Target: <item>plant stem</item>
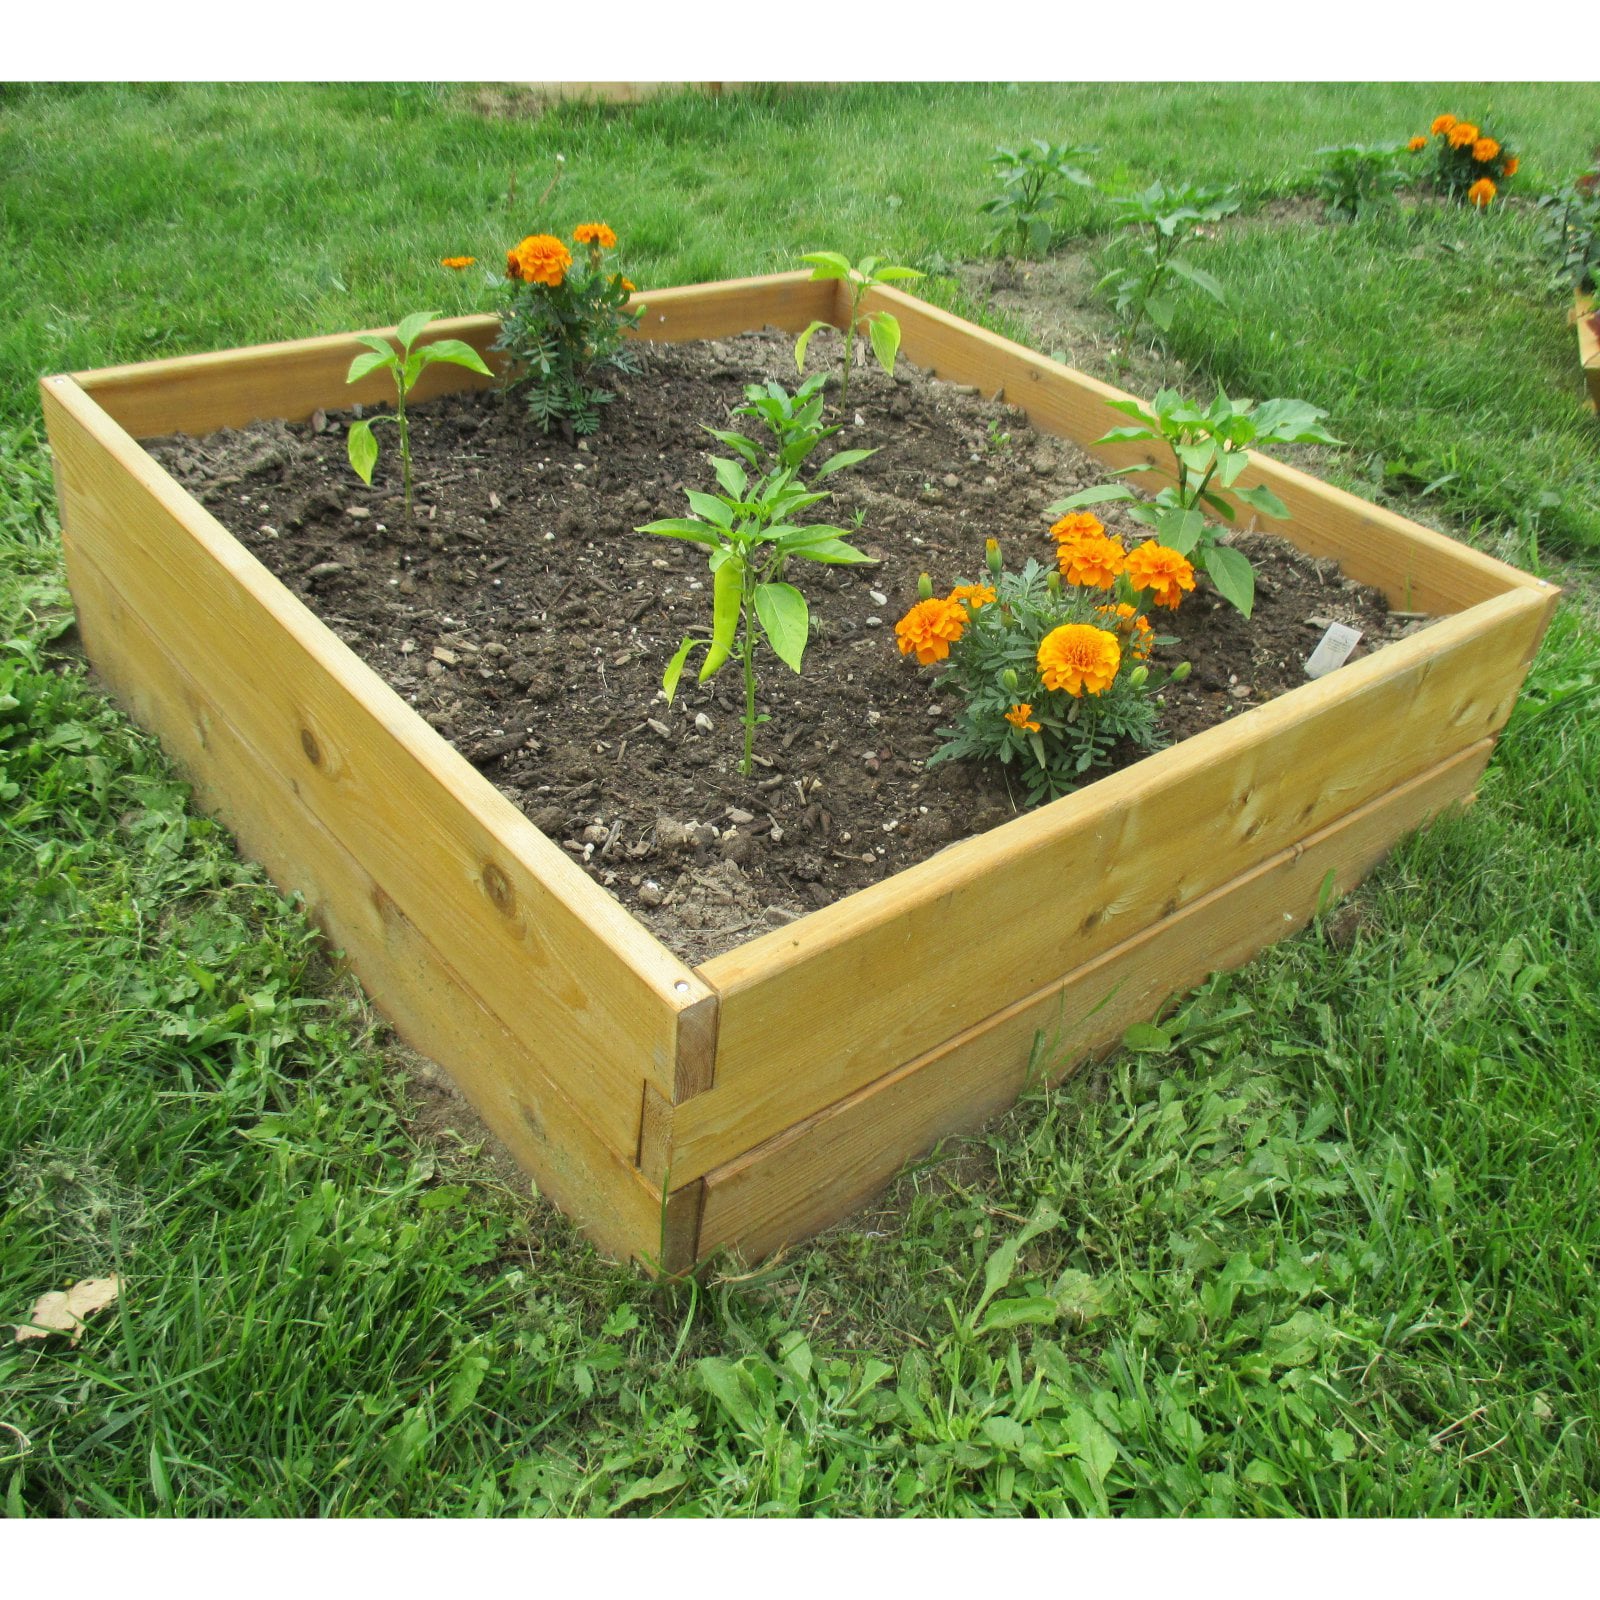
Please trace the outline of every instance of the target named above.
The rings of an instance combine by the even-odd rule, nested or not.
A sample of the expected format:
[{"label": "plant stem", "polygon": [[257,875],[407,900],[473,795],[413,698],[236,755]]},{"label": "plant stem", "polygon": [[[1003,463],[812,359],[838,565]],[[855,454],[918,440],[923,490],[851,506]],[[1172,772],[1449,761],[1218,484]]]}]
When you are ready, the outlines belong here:
[{"label": "plant stem", "polygon": [[403,470],[404,500],[404,513],[406,520],[410,521],[412,501],[412,467],[409,443],[409,433],[405,402],[406,397],[404,385],[397,385],[397,397],[396,416]]}]

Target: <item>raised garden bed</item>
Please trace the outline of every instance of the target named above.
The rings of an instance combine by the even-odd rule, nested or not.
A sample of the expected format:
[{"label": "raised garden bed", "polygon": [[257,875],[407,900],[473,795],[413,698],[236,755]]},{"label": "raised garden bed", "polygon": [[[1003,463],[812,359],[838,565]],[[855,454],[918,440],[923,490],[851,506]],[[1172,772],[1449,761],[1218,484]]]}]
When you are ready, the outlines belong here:
[{"label": "raised garden bed", "polygon": [[1585,378],[1591,408],[1600,411],[1600,317],[1593,297],[1580,291],[1575,296],[1573,320],[1577,328],[1580,364]]},{"label": "raised garden bed", "polygon": [[[541,1185],[608,1250],[677,1271],[723,1246],[758,1256],[844,1216],[940,1135],[974,1126],[1015,1098],[1034,1059],[1056,1077],[1212,970],[1236,964],[1306,921],[1325,892],[1348,889],[1406,832],[1473,790],[1556,601],[1553,587],[1281,465],[1257,457],[1243,483],[1269,483],[1289,508],[1288,538],[1433,625],[1034,812],[1019,817],[693,967],[672,954],[320,622],[154,462],[138,441],[384,400],[382,375],[346,389],[354,337],[340,336],[43,380],[71,583],[90,660],[137,720],[158,734],[211,806],[284,886],[295,888],[402,1034],[445,1067]],[[1087,444],[1122,419],[1106,405],[1117,391],[894,291],[877,291],[900,318],[909,359],[1025,410],[1033,427]],[[689,341],[839,317],[834,285],[788,275],[649,293],[645,337]],[[487,348],[495,322],[472,317],[430,330]],[[485,381],[435,365],[418,398]],[[1141,445],[1096,449],[1114,466],[1139,458]]]}]

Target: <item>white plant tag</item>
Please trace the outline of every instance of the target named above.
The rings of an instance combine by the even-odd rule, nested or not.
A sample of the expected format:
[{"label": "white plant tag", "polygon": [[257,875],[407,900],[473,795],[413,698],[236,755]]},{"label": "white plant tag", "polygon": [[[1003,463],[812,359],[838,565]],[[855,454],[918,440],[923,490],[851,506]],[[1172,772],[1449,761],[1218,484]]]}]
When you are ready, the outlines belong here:
[{"label": "white plant tag", "polygon": [[1344,665],[1361,636],[1361,630],[1333,621],[1305,664],[1305,670],[1309,678],[1316,679]]}]

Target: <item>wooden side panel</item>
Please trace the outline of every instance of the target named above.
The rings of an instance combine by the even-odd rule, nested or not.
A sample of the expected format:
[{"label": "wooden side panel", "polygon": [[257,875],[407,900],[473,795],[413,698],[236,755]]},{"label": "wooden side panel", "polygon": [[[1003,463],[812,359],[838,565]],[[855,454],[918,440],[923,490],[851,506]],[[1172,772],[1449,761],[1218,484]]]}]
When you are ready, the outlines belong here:
[{"label": "wooden side panel", "polygon": [[[308,910],[409,1044],[441,1064],[544,1191],[607,1252],[624,1259],[654,1256],[659,1248],[661,1196],[595,1132],[538,1059],[441,955],[421,929],[331,833],[305,811],[289,777],[242,736],[200,677],[173,659],[96,564],[80,551],[73,562],[73,588],[82,633],[98,674],[137,723],[158,733],[166,749],[195,784],[200,804],[227,817],[246,853],[264,864],[279,884],[308,892]],[[257,802],[241,808],[230,798],[244,791]]]},{"label": "wooden side panel", "polygon": [[1592,323],[1596,307],[1592,297],[1579,294],[1575,300],[1573,317],[1577,330],[1579,357],[1587,388],[1591,409],[1600,410],[1600,335]]},{"label": "wooden side panel", "polygon": [[[631,1161],[637,1150],[642,1084],[648,1079],[670,1098],[677,1080],[678,1013],[712,998],[708,987],[591,881],[137,449],[67,380],[46,380],[46,407],[61,480],[69,576],[75,587],[81,558],[91,560],[171,658],[202,663],[208,698],[297,797],[293,811],[230,772],[203,773],[235,829],[247,834],[309,816],[327,830],[545,1069],[616,1155]],[[310,880],[294,886],[331,902],[341,890]]]},{"label": "wooden side panel", "polygon": [[1212,891],[1231,878],[1500,729],[1509,713],[1553,602],[1522,588],[1414,636],[1129,768],[704,964],[701,971],[722,995],[714,1087],[677,1110],[673,1170],[680,1180],[706,1171],[957,1033]]},{"label": "wooden side panel", "polygon": [[[1264,523],[1313,556],[1337,558],[1348,576],[1382,589],[1394,607],[1437,615],[1456,613],[1515,587],[1551,587],[1527,574],[1254,451],[1251,466],[1240,478],[1240,487],[1270,484],[1291,512],[1289,521]],[[1037,427],[1073,439],[1113,467],[1149,460],[1168,470],[1172,457],[1134,442],[1095,447],[1091,442],[1131,420],[1108,404],[1132,396],[896,291],[873,290],[863,307],[891,306],[902,325],[904,355],[950,380],[976,384],[988,396],[1003,391],[1006,402],[1023,408]],[[1238,525],[1248,526],[1255,513],[1245,506]],[[1153,490],[1162,480],[1152,474],[1144,480]]]},{"label": "wooden side panel", "polygon": [[[351,360],[365,349],[351,333],[95,370],[73,376],[114,421],[138,440],[180,432],[201,435],[222,427],[240,427],[261,419],[305,420],[316,410],[362,405],[392,406],[394,384],[387,373],[372,374],[353,386],[344,382]],[[801,272],[644,292],[632,297],[647,307],[638,336],[647,340],[684,340],[727,336],[770,325],[792,332],[832,313],[832,284],[810,282],[808,272]],[[466,340],[496,369],[501,360],[488,349],[500,331],[498,317],[486,315],[439,321],[421,342],[447,337]],[[414,392],[419,401],[459,389],[486,387],[492,380],[443,362],[425,370]],[[392,338],[393,328],[366,331]]]},{"label": "wooden side panel", "polygon": [[1043,1034],[1042,1069],[1052,1082],[1088,1056],[1115,1045],[1128,1025],[1155,1015],[1169,999],[1215,971],[1235,966],[1306,923],[1317,907],[1329,874],[1340,894],[1360,880],[1400,837],[1472,790],[1488,758],[1493,741],[1483,741],[1223,886],[929,1054],[924,1055],[706,1176],[700,1253],[731,1247],[751,1260],[836,1222],[861,1206],[905,1164],[949,1134],[970,1131],[1009,1106],[1023,1089],[1035,1039]]}]

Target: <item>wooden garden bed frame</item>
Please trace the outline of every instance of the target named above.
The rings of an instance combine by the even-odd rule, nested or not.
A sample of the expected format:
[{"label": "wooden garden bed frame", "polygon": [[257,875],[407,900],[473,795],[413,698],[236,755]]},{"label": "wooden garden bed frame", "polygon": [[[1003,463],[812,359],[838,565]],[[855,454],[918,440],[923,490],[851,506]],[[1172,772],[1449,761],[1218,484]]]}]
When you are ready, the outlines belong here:
[{"label": "wooden garden bed frame", "polygon": [[1577,329],[1580,362],[1586,383],[1590,408],[1600,413],[1600,336],[1594,326],[1596,303],[1594,298],[1579,291],[1575,296],[1572,319]]},{"label": "wooden garden bed frame", "polygon": [[[70,584],[91,663],[135,720],[158,735],[198,793],[284,888],[295,890],[403,1037],[443,1066],[538,1182],[607,1252],[674,1273],[725,1247],[755,1259],[848,1215],[941,1136],[978,1127],[1024,1089],[1031,1056],[1053,1080],[1215,970],[1233,966],[1306,923],[1324,895],[1350,888],[1405,834],[1473,791],[1554,610],[1554,587],[1290,468],[1257,456],[1242,482],[1270,484],[1290,509],[1287,537],[1407,609],[1444,617],[1428,629],[692,969],[673,955],[525,817],[163,471],[137,441],[387,399],[383,374],[347,388],[353,334],[44,378]],[[1120,466],[1147,454],[1144,444],[1090,445],[1124,418],[1107,407],[1121,392],[893,290],[868,297],[900,316],[906,358],[1024,409],[1034,424]],[[842,285],[792,273],[647,293],[642,337],[683,341],[847,317]],[[439,363],[424,375],[418,398],[486,381]],[[430,329],[487,348],[496,320],[475,316]]]}]

